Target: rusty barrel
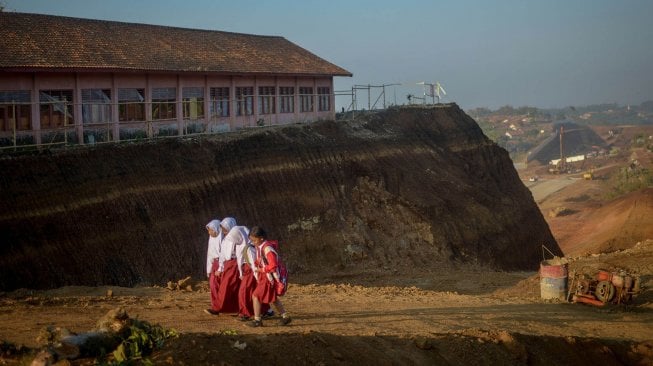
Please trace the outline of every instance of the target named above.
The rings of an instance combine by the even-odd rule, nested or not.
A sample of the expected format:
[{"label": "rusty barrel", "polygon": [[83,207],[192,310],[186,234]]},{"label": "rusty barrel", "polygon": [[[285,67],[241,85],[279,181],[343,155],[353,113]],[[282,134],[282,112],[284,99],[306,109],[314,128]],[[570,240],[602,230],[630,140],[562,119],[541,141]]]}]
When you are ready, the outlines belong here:
[{"label": "rusty barrel", "polygon": [[558,299],[566,302],[566,300],[568,289],[568,263],[563,263],[559,259],[545,260],[540,263],[540,281],[541,299]]}]

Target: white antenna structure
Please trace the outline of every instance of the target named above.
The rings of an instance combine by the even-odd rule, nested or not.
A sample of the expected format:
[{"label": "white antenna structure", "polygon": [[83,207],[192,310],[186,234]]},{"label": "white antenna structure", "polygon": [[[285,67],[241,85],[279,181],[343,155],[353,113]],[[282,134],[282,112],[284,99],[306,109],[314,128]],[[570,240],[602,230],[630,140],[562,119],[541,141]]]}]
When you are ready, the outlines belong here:
[{"label": "white antenna structure", "polygon": [[[445,90],[440,83],[441,82],[436,82],[435,87],[435,94],[437,98],[437,102],[438,104],[440,103],[441,95],[446,95],[446,91]],[[433,86],[432,87],[433,89]]]},{"label": "white antenna structure", "polygon": [[[439,82],[433,83],[429,83],[422,81],[415,84],[423,86],[423,94],[424,98],[423,101],[425,101],[427,96],[431,97],[434,104],[437,97],[437,103],[440,103],[441,96],[446,95],[446,91]],[[426,85],[430,86],[429,87],[429,93],[427,93]]]}]

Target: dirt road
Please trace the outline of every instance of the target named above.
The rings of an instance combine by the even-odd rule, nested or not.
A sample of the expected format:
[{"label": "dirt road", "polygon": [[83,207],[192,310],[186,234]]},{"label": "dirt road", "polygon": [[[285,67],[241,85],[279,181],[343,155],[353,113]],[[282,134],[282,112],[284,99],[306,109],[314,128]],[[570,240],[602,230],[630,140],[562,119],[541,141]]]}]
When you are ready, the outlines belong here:
[{"label": "dirt road", "polygon": [[526,181],[524,183],[531,192],[536,203],[540,204],[541,203],[552,194],[559,191],[564,188],[578,181],[580,178],[574,178],[567,176],[563,176],[559,177],[543,179],[541,178],[534,182]]},{"label": "dirt road", "polygon": [[[624,356],[628,362],[653,360],[653,293],[653,240],[630,250],[606,255],[577,258],[570,265],[570,270],[591,271],[596,268],[636,267],[643,277],[646,290],[638,297],[635,305],[596,307],[539,300],[539,277],[533,272],[496,272],[471,268],[460,268],[454,272],[438,274],[417,273],[403,277],[354,273],[324,279],[296,278],[312,284],[293,283],[284,301],[293,317],[292,325],[285,327],[277,326],[275,320],[268,320],[263,328],[251,329],[228,314],[210,316],[201,311],[209,304],[206,283],[199,283],[194,291],[173,291],[159,287],[133,288],[69,287],[39,292],[20,290],[0,297],[0,338],[33,347],[38,345],[35,339],[41,329],[49,325],[63,327],[75,332],[90,331],[100,317],[113,308],[124,306],[131,317],[177,329],[183,336],[170,342],[153,357],[160,364],[219,364],[220,359],[232,364],[250,364],[262,358],[274,364],[283,364],[289,359],[305,364],[365,364],[381,357],[379,364],[415,363],[420,364],[485,364],[489,363],[518,364],[561,361],[588,360],[617,365]],[[236,340],[250,344],[252,353],[238,351],[232,347]],[[275,353],[273,346],[287,346],[282,357]],[[555,346],[552,356],[540,356],[539,352]]]}]

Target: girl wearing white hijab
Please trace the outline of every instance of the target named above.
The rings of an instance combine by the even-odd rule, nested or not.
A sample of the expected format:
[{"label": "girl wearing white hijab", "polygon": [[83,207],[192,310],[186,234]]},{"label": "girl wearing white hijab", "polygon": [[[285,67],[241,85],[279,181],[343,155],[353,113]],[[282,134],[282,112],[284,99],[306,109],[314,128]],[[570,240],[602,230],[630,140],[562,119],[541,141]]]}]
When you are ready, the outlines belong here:
[{"label": "girl wearing white hijab", "polygon": [[223,237],[222,232],[220,229],[220,220],[211,220],[206,226],[209,236],[207,254],[206,271],[209,282],[211,297],[211,308],[205,310],[206,313],[213,315],[219,315],[218,298],[219,282],[220,278],[218,275],[220,249],[220,245]]},{"label": "girl wearing white hijab", "polygon": [[[236,220],[228,216],[221,221],[220,226],[223,238],[220,247],[220,253],[218,263],[218,272],[220,278],[216,304],[220,312],[231,313],[237,313],[239,309],[238,298],[238,292],[241,274],[237,259],[237,249],[241,249],[245,242],[243,242],[243,227],[236,226]],[[247,238],[247,234],[245,234],[244,238]]]}]

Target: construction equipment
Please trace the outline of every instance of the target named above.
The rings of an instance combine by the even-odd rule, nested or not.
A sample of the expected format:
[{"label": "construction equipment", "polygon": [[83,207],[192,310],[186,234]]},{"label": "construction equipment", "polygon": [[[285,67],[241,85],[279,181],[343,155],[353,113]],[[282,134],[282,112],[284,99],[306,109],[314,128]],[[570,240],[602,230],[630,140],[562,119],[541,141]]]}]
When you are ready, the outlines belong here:
[{"label": "construction equipment", "polygon": [[591,168],[583,174],[583,179],[586,180],[593,180],[594,178],[594,173],[593,175],[594,170],[595,169]]},{"label": "construction equipment", "polygon": [[[629,304],[633,299],[641,290],[639,276],[627,273],[624,269],[611,272],[603,270],[599,270],[593,278],[583,273],[574,275],[569,291],[575,291],[571,302],[585,303],[597,306],[602,306],[607,303],[622,304]],[[575,282],[576,288],[572,287]]]}]

